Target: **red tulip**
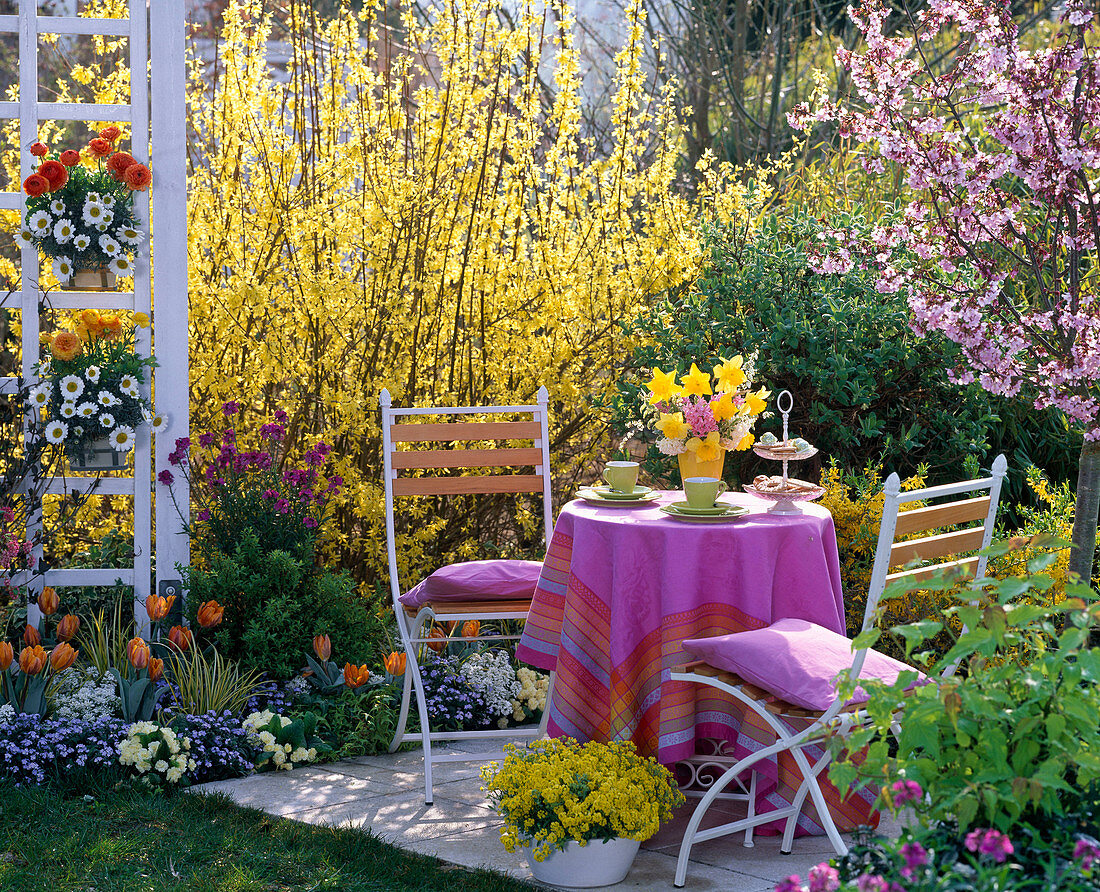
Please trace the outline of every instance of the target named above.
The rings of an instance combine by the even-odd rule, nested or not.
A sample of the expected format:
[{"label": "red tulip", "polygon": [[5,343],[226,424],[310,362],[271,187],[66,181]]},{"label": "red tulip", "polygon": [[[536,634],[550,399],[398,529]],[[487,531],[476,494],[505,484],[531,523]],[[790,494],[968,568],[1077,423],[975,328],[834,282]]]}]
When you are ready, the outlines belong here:
[{"label": "red tulip", "polygon": [[22,672],[29,676],[36,675],[44,670],[48,662],[48,656],[46,651],[39,645],[24,647],[19,656],[19,665]]},{"label": "red tulip", "polygon": [[129,661],[134,668],[141,669],[146,667],[150,664],[151,655],[150,648],[143,639],[139,637],[132,638],[127,646],[127,657]]},{"label": "red tulip", "polygon": [[78,632],[80,624],[80,618],[73,614],[66,614],[58,623],[57,631],[58,637],[64,641],[71,641]]},{"label": "red tulip", "polygon": [[72,666],[78,656],[78,651],[65,642],[61,642],[54,647],[50,654],[49,658],[50,666],[55,673],[60,672]]},{"label": "red tulip", "polygon": [[192,640],[192,634],[190,630],[179,625],[173,625],[167,636],[170,643],[182,652],[186,652],[190,647]]},{"label": "red tulip", "polygon": [[0,643],[0,672],[6,671],[12,664],[14,660],[14,653],[12,645],[5,640]]},{"label": "red tulip", "polygon": [[480,622],[477,620],[467,620],[462,627],[462,638],[477,638],[480,631]]},{"label": "red tulip", "polygon": [[173,595],[166,598],[156,594],[152,594],[147,597],[145,604],[146,610],[150,620],[154,622],[160,621],[166,617],[171,609],[176,596]]},{"label": "red tulip", "polygon": [[344,677],[345,683],[349,688],[354,689],[359,687],[368,682],[370,677],[369,668],[365,665],[356,667],[349,663],[346,663],[344,669]]},{"label": "red tulip", "polygon": [[26,644],[30,646],[38,646],[41,642],[41,637],[38,631],[35,627],[28,624],[25,629],[23,636],[23,639]]},{"label": "red tulip", "polygon": [[53,587],[46,586],[38,597],[38,606],[43,615],[49,616],[57,612],[59,605],[59,599]]},{"label": "red tulip", "polygon": [[407,657],[405,652],[392,652],[384,658],[384,665],[387,672],[393,676],[400,676],[404,674],[406,667]]},{"label": "red tulip", "polygon": [[315,653],[320,660],[325,661],[329,659],[331,655],[331,642],[328,635],[318,635],[313,638],[313,649]]},{"label": "red tulip", "polygon": [[446,648],[447,634],[443,628],[438,625],[434,625],[427,638],[434,639],[428,642],[428,647],[437,653],[442,651]]},{"label": "red tulip", "polygon": [[202,627],[207,628],[212,628],[221,623],[224,613],[224,608],[215,599],[202,604],[199,608],[197,614],[197,620]]},{"label": "red tulip", "polygon": [[158,658],[152,658],[149,662],[149,679],[154,682],[160,679],[163,674],[163,660]]}]

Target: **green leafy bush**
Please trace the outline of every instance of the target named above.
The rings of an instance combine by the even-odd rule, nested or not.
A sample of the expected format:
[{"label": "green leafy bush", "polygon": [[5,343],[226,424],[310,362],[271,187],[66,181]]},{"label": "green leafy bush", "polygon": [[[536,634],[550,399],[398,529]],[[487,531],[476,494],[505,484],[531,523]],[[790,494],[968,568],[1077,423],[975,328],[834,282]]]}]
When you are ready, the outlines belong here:
[{"label": "green leafy bush", "polygon": [[202,603],[213,599],[226,608],[223,623],[208,633],[221,655],[280,679],[290,678],[301,668],[315,634],[329,634],[335,651],[351,662],[359,664],[375,661],[385,636],[383,625],[347,575],[313,567],[283,551],[264,551],[253,531],[247,531],[230,555],[213,550],[205,566],[185,569],[185,585],[189,591],[188,605],[192,627],[198,629],[197,610]]},{"label": "green leafy bush", "polygon": [[347,689],[335,696],[310,696],[302,699],[304,704],[320,713],[317,733],[332,749],[330,758],[335,760],[386,752],[395,732],[399,699],[395,695],[392,685],[368,686],[357,689]]}]

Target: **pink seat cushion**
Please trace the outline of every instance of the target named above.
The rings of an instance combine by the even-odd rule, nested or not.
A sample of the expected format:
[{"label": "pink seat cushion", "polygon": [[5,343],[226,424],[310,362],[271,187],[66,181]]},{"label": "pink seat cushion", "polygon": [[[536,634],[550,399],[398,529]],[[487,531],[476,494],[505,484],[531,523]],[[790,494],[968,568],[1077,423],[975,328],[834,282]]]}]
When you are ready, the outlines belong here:
[{"label": "pink seat cushion", "polygon": [[[794,705],[821,712],[830,707],[836,698],[836,676],[843,670],[851,667],[854,655],[848,638],[814,623],[798,619],[782,619],[762,629],[705,638],[683,640],[683,648],[688,654],[717,668],[726,670]],[[860,674],[860,678],[874,678],[892,685],[902,671],[915,671],[912,667],[874,650],[869,650]],[[858,703],[867,701],[867,694],[858,688],[849,702]]]},{"label": "pink seat cushion", "polygon": [[543,565],[534,561],[498,559],[457,563],[438,570],[398,598],[404,606],[416,608],[433,601],[502,600],[518,600],[532,597]]}]

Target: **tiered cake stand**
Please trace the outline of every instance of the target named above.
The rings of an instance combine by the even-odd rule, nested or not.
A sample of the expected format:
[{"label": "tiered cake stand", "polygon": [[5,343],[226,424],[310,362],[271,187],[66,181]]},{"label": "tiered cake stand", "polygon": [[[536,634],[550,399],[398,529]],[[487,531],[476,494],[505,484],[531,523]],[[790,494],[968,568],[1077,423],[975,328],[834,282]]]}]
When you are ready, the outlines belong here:
[{"label": "tiered cake stand", "polygon": [[[823,487],[805,484],[811,488],[783,491],[758,490],[753,483],[742,486],[746,492],[774,502],[768,513],[779,515],[798,515],[804,513],[797,503],[816,499],[825,493]],[[788,461],[802,461],[817,455],[818,450],[812,446],[798,453],[774,452],[773,447],[757,445],[753,447],[756,454],[764,459],[782,462],[782,484],[783,490],[789,485]],[[785,444],[789,442],[788,420],[790,412],[793,407],[793,395],[785,390],[778,396],[776,404],[782,416],[783,424],[783,437],[781,443]]]}]

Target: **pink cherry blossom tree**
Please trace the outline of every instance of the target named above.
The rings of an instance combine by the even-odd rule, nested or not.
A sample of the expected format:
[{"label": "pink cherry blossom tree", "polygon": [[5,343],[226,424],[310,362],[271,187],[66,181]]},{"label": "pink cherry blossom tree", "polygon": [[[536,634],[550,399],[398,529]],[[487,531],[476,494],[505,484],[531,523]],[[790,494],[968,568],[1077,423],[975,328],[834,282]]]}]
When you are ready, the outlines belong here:
[{"label": "pink cherry blossom tree", "polygon": [[854,93],[839,105],[805,104],[790,115],[792,125],[805,129],[824,122],[860,145],[868,172],[885,172],[888,162],[903,171],[911,199],[862,230],[826,231],[816,263],[821,270],[845,271],[856,264],[876,269],[881,292],[907,291],[916,331],[941,331],[961,347],[962,366],[949,372],[960,382],[977,381],[991,393],[1029,398],[1037,408],[1056,406],[1084,431],[1070,567],[1086,579],[1091,577],[1100,495],[1100,198],[1100,57],[1092,3],[1068,0],[1047,34],[1023,45],[1007,4],[999,0],[932,0],[900,30],[886,29],[887,18],[897,14],[885,0],[865,0],[849,12],[865,39],[861,52],[839,51],[838,60],[850,73]]}]

